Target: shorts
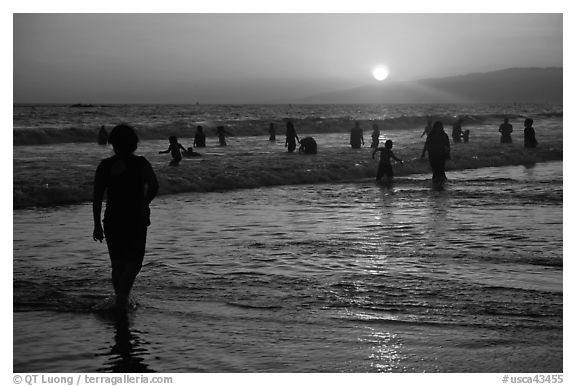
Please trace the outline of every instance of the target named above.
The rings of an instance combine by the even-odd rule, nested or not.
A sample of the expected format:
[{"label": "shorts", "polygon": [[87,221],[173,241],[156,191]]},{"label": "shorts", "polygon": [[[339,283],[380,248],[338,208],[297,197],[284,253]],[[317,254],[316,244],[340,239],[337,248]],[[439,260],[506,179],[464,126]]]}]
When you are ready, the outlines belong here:
[{"label": "shorts", "polygon": [[104,231],[110,258],[113,261],[127,261],[142,262],[144,258],[147,234],[147,227],[143,224],[107,224],[104,222]]},{"label": "shorts", "polygon": [[377,176],[377,180],[381,179],[385,174],[388,178],[393,178],[394,174],[393,172],[392,165],[388,163],[380,163],[378,169]]}]

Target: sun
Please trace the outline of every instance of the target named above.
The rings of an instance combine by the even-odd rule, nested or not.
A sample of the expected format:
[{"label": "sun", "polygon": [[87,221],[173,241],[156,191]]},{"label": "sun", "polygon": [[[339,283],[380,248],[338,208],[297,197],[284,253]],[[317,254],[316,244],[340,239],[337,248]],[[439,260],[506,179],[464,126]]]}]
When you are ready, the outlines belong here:
[{"label": "sun", "polygon": [[389,71],[387,67],[382,65],[378,65],[380,66],[377,66],[373,69],[372,74],[376,80],[381,81],[385,80],[388,76],[389,75]]}]

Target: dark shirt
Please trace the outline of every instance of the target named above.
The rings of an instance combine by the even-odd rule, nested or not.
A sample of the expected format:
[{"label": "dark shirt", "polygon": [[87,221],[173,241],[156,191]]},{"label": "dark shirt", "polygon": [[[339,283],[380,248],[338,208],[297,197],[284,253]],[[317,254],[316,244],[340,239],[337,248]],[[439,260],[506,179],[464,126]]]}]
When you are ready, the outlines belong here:
[{"label": "dark shirt", "polygon": [[503,135],[508,135],[508,136],[513,132],[513,128],[511,124],[509,123],[502,123],[499,128],[499,130],[502,134]]},{"label": "dark shirt", "polygon": [[194,145],[194,146],[199,147],[205,147],[206,139],[206,137],[204,133],[201,133],[199,132],[195,134]]},{"label": "dark shirt", "polygon": [[354,147],[360,147],[363,141],[363,129],[358,127],[355,127],[351,129],[350,138],[350,144]]},{"label": "dark shirt", "polygon": [[380,157],[380,163],[383,164],[390,165],[390,158],[394,158],[395,160],[399,160],[398,159],[393,153],[391,149],[385,147],[383,148],[378,148],[378,150],[376,150],[381,152]]},{"label": "dark shirt", "polygon": [[428,150],[429,158],[444,159],[450,159],[450,141],[448,135],[443,131],[440,133],[432,134],[427,137],[425,144],[425,151]]},{"label": "dark shirt", "polygon": [[297,136],[296,132],[294,128],[289,128],[286,130],[286,134],[285,134],[287,139],[292,141],[296,139],[297,137]]},{"label": "dark shirt", "polygon": [[535,132],[534,128],[530,126],[531,127],[526,127],[524,130],[524,141],[525,147],[536,147],[537,143],[536,137],[535,136]]},{"label": "dark shirt", "polygon": [[[104,216],[104,223],[127,224],[140,224],[144,223],[149,226],[149,216],[148,203],[146,200],[147,193],[145,188],[151,176],[156,180],[151,165],[144,157],[132,155],[124,157],[115,155],[102,161],[98,167],[96,173],[96,177],[105,189],[107,194],[106,205]],[[156,185],[151,189],[157,189]]]}]

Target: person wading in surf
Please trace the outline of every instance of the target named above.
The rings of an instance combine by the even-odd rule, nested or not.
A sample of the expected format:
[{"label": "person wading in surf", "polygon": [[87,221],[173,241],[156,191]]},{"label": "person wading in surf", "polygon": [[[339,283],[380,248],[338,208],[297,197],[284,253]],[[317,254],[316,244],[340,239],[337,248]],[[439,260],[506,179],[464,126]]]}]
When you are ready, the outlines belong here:
[{"label": "person wading in surf", "polygon": [[[116,308],[120,310],[127,310],[129,303],[129,295],[136,277],[141,269],[145,251],[147,228],[150,224],[150,212],[149,205],[158,192],[158,182],[151,165],[144,157],[132,154],[137,148],[138,138],[133,128],[125,123],[114,127],[109,136],[109,141],[112,145],[115,154],[111,157],[101,161],[95,173],[93,196],[93,218],[94,222],[93,239],[102,242],[105,237],[112,266],[112,282],[115,293]],[[104,192],[107,196],[103,225],[101,221],[101,211]]]},{"label": "person wading in surf", "polygon": [[433,124],[432,129],[427,138],[422,153],[421,158],[424,158],[426,151],[428,154],[429,162],[433,172],[432,179],[434,183],[443,184],[447,179],[445,172],[445,166],[446,160],[450,159],[450,141],[448,136],[445,132],[442,122],[438,121]]}]

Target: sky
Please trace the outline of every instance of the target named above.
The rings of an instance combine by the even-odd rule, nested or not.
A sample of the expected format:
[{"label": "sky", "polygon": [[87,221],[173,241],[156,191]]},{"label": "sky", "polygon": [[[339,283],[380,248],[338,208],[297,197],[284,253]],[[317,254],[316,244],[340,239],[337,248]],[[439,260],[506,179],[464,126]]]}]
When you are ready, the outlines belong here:
[{"label": "sky", "polygon": [[373,68],[380,64],[388,68],[390,76],[382,82],[400,81],[452,76],[517,67],[563,67],[563,17],[561,13],[537,14],[453,14],[327,13],[289,14],[283,13],[253,14],[211,13],[102,14],[14,13],[13,18],[13,96],[16,103],[282,103],[324,92],[341,90],[378,82],[372,75]]}]

